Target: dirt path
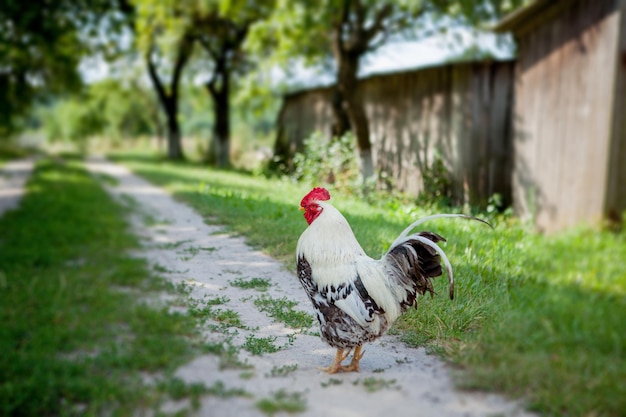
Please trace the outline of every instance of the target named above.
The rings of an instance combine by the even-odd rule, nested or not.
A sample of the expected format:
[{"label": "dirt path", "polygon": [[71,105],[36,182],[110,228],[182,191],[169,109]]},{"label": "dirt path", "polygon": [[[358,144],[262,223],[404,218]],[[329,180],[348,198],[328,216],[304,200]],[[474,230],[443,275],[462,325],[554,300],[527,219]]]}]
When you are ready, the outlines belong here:
[{"label": "dirt path", "polygon": [[[366,346],[361,372],[329,376],[316,368],[330,364],[335,351],[327,346],[316,335],[296,332],[262,313],[254,304],[255,300],[266,297],[296,301],[300,309],[313,313],[296,277],[273,259],[247,246],[244,239],[227,235],[219,227],[206,225],[200,216],[187,206],[176,201],[167,193],[132,174],[126,168],[98,159],[92,159],[87,166],[93,173],[114,177],[118,185],[108,187],[111,193],[128,202],[128,196],[135,200],[133,204],[142,215],[134,217],[134,227],[143,240],[145,249],[142,255],[173,283],[187,285],[191,302],[202,308],[210,302],[223,304],[212,306],[223,311],[237,311],[242,324],[232,327],[215,328],[205,334],[208,340],[231,346],[239,362],[250,366],[244,367],[213,354],[202,356],[177,371],[179,377],[190,382],[203,382],[208,386],[224,386],[223,395],[204,396],[198,414],[202,416],[264,416],[256,404],[263,399],[277,400],[283,392],[290,400],[300,400],[306,406],[301,416],[437,416],[530,416],[519,404],[491,394],[459,392],[454,388],[447,368],[440,360],[421,349],[408,348],[391,335]],[[280,350],[255,356],[242,347],[246,341],[269,340]],[[265,292],[233,286],[233,282],[252,278],[269,279],[272,285]],[[239,388],[252,395],[244,396],[229,395]],[[175,411],[186,404],[170,404],[168,411]]]},{"label": "dirt path", "polygon": [[34,164],[34,158],[26,158],[7,162],[4,166],[0,168],[0,216],[9,210],[17,207],[25,191],[24,187],[32,171]]}]

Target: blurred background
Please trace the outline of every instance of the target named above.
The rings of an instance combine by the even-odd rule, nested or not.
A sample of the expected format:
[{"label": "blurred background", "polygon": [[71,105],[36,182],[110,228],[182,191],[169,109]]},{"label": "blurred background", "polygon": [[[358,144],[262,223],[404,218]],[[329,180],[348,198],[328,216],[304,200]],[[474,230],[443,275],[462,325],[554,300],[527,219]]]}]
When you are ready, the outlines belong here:
[{"label": "blurred background", "polygon": [[[346,159],[357,166],[347,177],[368,186],[415,195],[430,195],[456,205],[512,207],[517,215],[535,223],[539,230],[553,232],[578,224],[620,224],[626,202],[626,132],[624,113],[626,54],[623,6],[621,1],[524,1],[520,0],[450,1],[326,0],[320,4],[275,0],[251,2],[234,0],[95,0],[39,2],[26,10],[19,1],[6,0],[0,8],[0,141],[36,146],[72,147],[87,151],[126,147],[152,147],[171,160],[190,159],[216,167],[300,177],[322,170],[317,181],[339,182],[348,169]],[[320,156],[335,167],[306,166]]]}]

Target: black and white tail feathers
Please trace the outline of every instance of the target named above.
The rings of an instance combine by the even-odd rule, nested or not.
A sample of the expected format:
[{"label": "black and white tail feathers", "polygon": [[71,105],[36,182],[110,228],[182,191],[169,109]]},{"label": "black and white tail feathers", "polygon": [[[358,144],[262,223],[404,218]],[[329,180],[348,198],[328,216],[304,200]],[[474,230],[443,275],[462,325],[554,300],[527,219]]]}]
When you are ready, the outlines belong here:
[{"label": "black and white tail feathers", "polygon": [[447,240],[434,232],[420,232],[408,235],[416,226],[428,220],[446,217],[459,217],[479,221],[492,227],[489,223],[477,218],[460,214],[439,214],[420,219],[413,223],[404,230],[392,244],[384,258],[390,267],[391,276],[406,292],[400,303],[403,311],[414,304],[417,294],[423,295],[427,292],[433,295],[434,291],[431,279],[442,275],[442,259],[449,281],[449,298],[454,299],[454,279],[452,267],[445,253],[436,243]]}]

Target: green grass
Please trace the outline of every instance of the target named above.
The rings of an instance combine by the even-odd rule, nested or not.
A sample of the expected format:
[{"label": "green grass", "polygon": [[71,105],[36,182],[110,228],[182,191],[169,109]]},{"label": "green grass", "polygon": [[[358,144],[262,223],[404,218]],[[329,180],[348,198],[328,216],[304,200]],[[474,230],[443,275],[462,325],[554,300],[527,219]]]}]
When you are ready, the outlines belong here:
[{"label": "green grass", "polygon": [[209,354],[218,356],[220,360],[219,365],[219,370],[230,369],[234,369],[247,370],[252,368],[252,366],[246,362],[240,361],[238,356],[240,349],[232,343],[231,339],[227,339],[219,342],[207,342],[203,347],[203,352]]},{"label": "green grass", "polygon": [[267,296],[264,295],[255,299],[253,304],[262,312],[266,312],[271,317],[283,323],[287,326],[294,329],[307,329],[311,327],[313,323],[314,317],[303,311],[293,310],[297,303],[284,297],[278,299]]},{"label": "green grass", "polygon": [[361,384],[367,392],[371,393],[379,391],[385,389],[399,389],[399,386],[396,385],[396,380],[394,379],[387,380],[382,378],[370,377],[366,377],[362,379],[358,379],[353,382],[353,385],[357,385]]},{"label": "green grass", "polygon": [[254,355],[260,356],[266,353],[274,353],[280,350],[280,347],[275,345],[276,338],[275,336],[261,337],[256,337],[253,335],[249,335],[244,343],[242,347],[249,352]]},{"label": "green grass", "polygon": [[270,279],[258,278],[254,278],[246,279],[242,278],[238,278],[232,281],[229,281],[230,285],[238,288],[247,289],[254,289],[262,292],[267,290],[271,285]]},{"label": "green grass", "polygon": [[275,365],[267,375],[266,373],[266,377],[284,377],[288,375],[297,370],[298,366],[297,364],[292,364],[294,365],[284,365],[279,367]]},{"label": "green grass", "polygon": [[[441,219],[424,225],[424,229],[438,232],[449,240],[442,246],[453,264],[456,278],[456,299],[448,301],[445,278],[436,281],[437,296],[421,298],[417,309],[409,311],[393,328],[408,344],[428,347],[463,369],[457,380],[466,387],[501,391],[526,400],[530,407],[546,415],[593,415],[620,416],[626,408],[626,271],[626,233],[598,232],[581,228],[549,237],[539,235],[511,217],[488,215],[496,230],[469,221]],[[143,154],[125,154],[116,158],[151,181],[168,189],[178,198],[186,201],[205,217],[247,237],[249,242],[295,269],[294,255],[297,238],[307,226],[298,208],[299,200],[311,188],[285,180],[271,180],[223,171],[210,170],[203,166],[167,163]],[[403,228],[415,219],[431,213],[436,208],[420,207],[394,199],[383,199],[372,205],[331,190],[334,203],[346,216],[363,248],[373,257],[380,256]]]},{"label": "green grass", "polygon": [[157,407],[161,397],[157,388],[146,385],[145,375],[159,379],[190,359],[194,353],[193,343],[197,333],[194,321],[186,315],[170,313],[166,307],[151,306],[138,300],[147,300],[163,291],[173,291],[161,280],[151,276],[144,261],[125,254],[132,249],[138,249],[138,243],[123,220],[124,212],[84,170],[79,163],[43,160],[37,164],[19,209],[5,214],[0,220],[0,377],[0,415],[134,415],[136,410]]},{"label": "green grass", "polygon": [[306,411],[306,402],[302,394],[297,392],[289,393],[284,390],[279,390],[270,397],[259,400],[256,404],[257,408],[269,416],[273,416],[280,412],[284,412],[292,414]]},{"label": "green grass", "polygon": [[206,295],[203,300],[195,299],[188,296],[188,289],[184,289],[184,284],[183,288],[179,291],[183,293],[187,292],[187,305],[190,316],[197,318],[201,324],[206,324],[208,319],[218,322],[225,329],[232,327],[243,329],[248,329],[241,320],[240,314],[234,310],[222,308],[217,308],[214,306],[224,305],[230,301],[227,296],[211,298]]}]

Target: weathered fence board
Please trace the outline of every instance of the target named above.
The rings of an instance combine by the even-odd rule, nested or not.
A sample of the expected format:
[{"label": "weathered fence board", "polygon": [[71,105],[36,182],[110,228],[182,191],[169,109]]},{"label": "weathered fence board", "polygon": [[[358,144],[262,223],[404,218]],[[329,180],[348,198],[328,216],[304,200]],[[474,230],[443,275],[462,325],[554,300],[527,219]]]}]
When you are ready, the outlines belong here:
[{"label": "weathered fence board", "polygon": [[[362,80],[359,85],[369,119],[374,161],[378,170],[387,174],[392,179],[394,188],[417,195],[423,188],[424,176],[437,158],[441,158],[448,172],[454,201],[483,205],[494,192],[502,194],[506,202],[510,202],[511,148],[511,133],[510,129],[513,63],[506,61],[451,64],[412,71],[373,76]],[[279,133],[275,151],[289,161],[296,150],[301,150],[305,138],[317,130],[330,136],[331,114],[330,100],[331,86],[298,92],[286,96],[278,119]]]},{"label": "weathered fence board", "polygon": [[547,1],[542,0],[534,3],[526,10],[501,24],[501,30],[514,30],[518,45],[518,60],[516,70],[515,97],[513,198],[516,212],[522,216],[533,217],[539,228],[549,232],[584,222],[596,224],[605,216],[616,217],[626,208],[626,174],[623,167],[626,163],[626,131],[621,127],[626,114],[623,97],[626,93],[623,81],[626,71],[625,15],[623,11],[626,1],[612,0],[571,0]]}]

